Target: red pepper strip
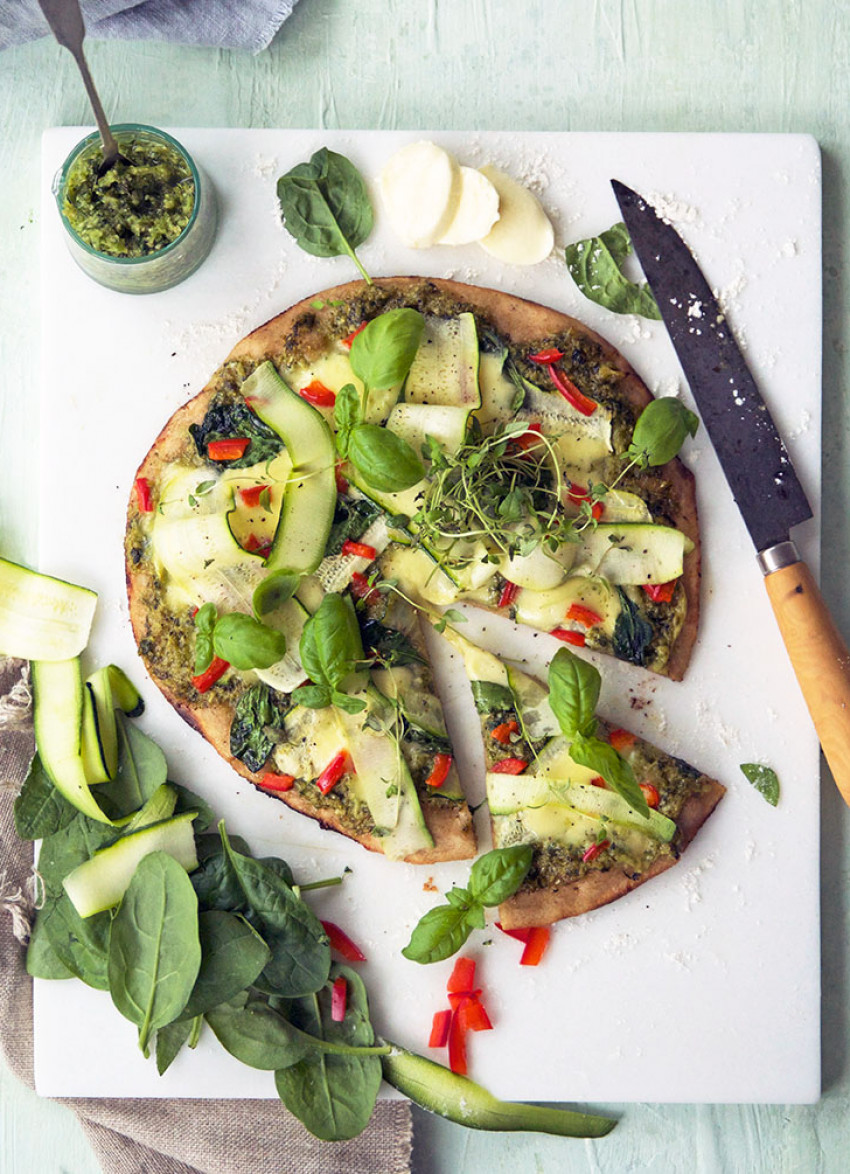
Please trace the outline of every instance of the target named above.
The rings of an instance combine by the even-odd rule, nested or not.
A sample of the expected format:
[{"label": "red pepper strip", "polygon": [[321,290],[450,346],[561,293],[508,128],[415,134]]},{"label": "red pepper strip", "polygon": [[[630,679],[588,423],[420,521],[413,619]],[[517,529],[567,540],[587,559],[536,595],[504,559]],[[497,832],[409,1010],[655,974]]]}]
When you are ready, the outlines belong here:
[{"label": "red pepper strip", "polygon": [[526,450],[537,447],[540,442],[541,436],[541,425],[535,422],[528,425],[528,430],[511,438],[511,442],[517,449]]},{"label": "red pepper strip", "polygon": [[454,1074],[467,1075],[466,1026],[460,1009],[452,1012],[448,1038],[449,1064],[450,1069]]},{"label": "red pepper strip", "polygon": [[582,857],[582,862],[587,862],[591,861],[605,849],[610,846],[610,841],[606,839],[600,842],[595,842],[590,845],[584,853]]},{"label": "red pepper strip", "polygon": [[583,394],[562,372],[557,371],[553,364],[548,364],[549,375],[557,389],[568,402],[582,415],[589,416],[595,412],[598,406],[596,402]]},{"label": "red pepper strip", "polygon": [[640,788],[643,793],[647,803],[650,808],[657,808],[660,798],[659,792],[653,784],[645,782],[640,782]]},{"label": "red pepper strip", "polygon": [[352,940],[339,926],[332,922],[323,920],[321,923],[329,939],[331,948],[341,955],[348,962],[361,962],[366,961],[366,957],[360,949]]},{"label": "red pepper strip", "polygon": [[590,781],[591,785],[600,788],[607,789],[607,785],[604,779],[601,775],[598,775],[593,777]]},{"label": "red pepper strip", "polygon": [[371,586],[367,577],[360,572],[354,571],[351,578],[351,592],[354,597],[368,602],[374,597],[378,595],[377,589]]},{"label": "red pepper strip", "polygon": [[674,592],[677,580],[672,580],[662,584],[654,584],[648,583],[642,585],[644,590],[651,599],[655,602],[671,602]]},{"label": "red pepper strip", "polygon": [[210,460],[225,461],[239,459],[244,455],[250,443],[250,439],[245,437],[239,438],[229,438],[210,441],[207,447],[207,454]]},{"label": "red pepper strip", "polygon": [[499,598],[498,605],[499,608],[506,608],[511,606],[514,602],[518,594],[520,589],[518,585],[510,581],[506,581]]},{"label": "red pepper strip", "polygon": [[477,996],[472,995],[463,997],[457,1013],[462,1017],[464,1028],[471,1031],[492,1030],[493,1026],[483,1005]]},{"label": "red pepper strip", "polygon": [[520,965],[527,966],[537,966],[541,960],[550,940],[550,930],[549,926],[531,928],[529,937],[520,959]]},{"label": "red pepper strip", "polygon": [[529,355],[528,357],[530,361],[547,366],[563,358],[563,352],[556,348],[551,348]]},{"label": "red pepper strip", "polygon": [[347,980],[343,975],[339,975],[334,981],[332,985],[331,1004],[331,1017],[334,1022],[343,1022],[345,1018],[347,999]]},{"label": "red pepper strip", "polygon": [[357,335],[365,329],[368,323],[364,320],[358,328],[357,328],[349,335],[345,338],[341,340],[341,345],[350,350],[352,344]]},{"label": "red pepper strip", "polygon": [[318,380],[313,380],[312,382],[299,390],[298,394],[308,402],[319,407],[333,407],[335,404],[336,394]]},{"label": "red pepper strip", "polygon": [[452,756],[444,753],[437,753],[434,758],[432,770],[425,781],[426,786],[437,788],[441,787],[446,780],[450,771],[453,760]]},{"label": "red pepper strip", "polygon": [[259,539],[255,534],[251,533],[245,541],[243,547],[247,552],[254,553],[259,553],[264,556],[267,555],[271,548],[271,542],[267,540],[265,541]]},{"label": "red pepper strip", "polygon": [[467,993],[472,991],[473,987],[476,963],[474,959],[460,955],[456,961],[447,983],[447,990],[450,994],[458,992]]},{"label": "red pepper strip", "polygon": [[482,992],[481,988],[476,989],[460,991],[449,993],[448,998],[451,1008],[454,1010],[458,1009],[462,1002],[471,998],[478,998]]},{"label": "red pepper strip", "polygon": [[490,768],[493,773],[516,775],[523,773],[528,765],[527,761],[520,758],[512,757],[508,757],[497,762]]},{"label": "red pepper strip", "polygon": [[433,1019],[431,1032],[428,1043],[428,1046],[432,1048],[442,1048],[446,1046],[448,1039],[452,1013],[451,1009],[444,1009],[435,1013]]},{"label": "red pepper strip", "polygon": [[241,500],[246,507],[253,508],[259,506],[262,493],[270,487],[261,485],[243,487],[239,491]]},{"label": "red pepper strip", "polygon": [[580,647],[586,646],[586,638],[584,633],[562,628],[557,628],[552,630],[550,634],[554,637],[564,642]]},{"label": "red pepper strip", "polygon": [[506,929],[496,920],[495,925],[501,932],[511,937],[524,943],[528,942],[532,932],[532,928],[526,928]]},{"label": "red pepper strip", "polygon": [[147,478],[141,477],[136,479],[135,484],[135,489],[138,507],[140,511],[144,513],[153,512],[154,506],[149,482]]},{"label": "red pepper strip", "polygon": [[491,733],[491,737],[502,745],[506,745],[510,743],[511,735],[519,733],[520,728],[517,721],[513,720],[508,722],[502,723],[493,729]]},{"label": "red pepper strip", "polygon": [[346,494],[349,488],[349,484],[342,472],[342,461],[337,461],[335,465],[335,478],[337,493]]},{"label": "red pepper strip", "polygon": [[[576,504],[580,504],[586,501],[590,501],[590,493],[584,488],[574,483],[573,482],[567,494],[568,500]],[[600,501],[592,502],[591,509],[591,515],[595,521],[599,521],[604,513],[604,504]]]},{"label": "red pepper strip", "polygon": [[349,758],[347,750],[342,750],[335,755],[316,780],[316,785],[322,794],[328,794],[350,768]]},{"label": "red pepper strip", "polygon": [[192,682],[196,689],[201,693],[205,692],[223,676],[230,666],[228,662],[219,657],[215,657],[208,668],[202,673],[192,677]]},{"label": "red pepper strip", "polygon": [[636,740],[636,736],[628,731],[620,728],[611,731],[609,738],[610,743],[615,750],[619,753],[623,753],[631,748],[634,744]]},{"label": "red pepper strip", "polygon": [[566,614],[566,618],[573,621],[578,622],[588,627],[596,626],[602,623],[602,617],[597,613],[591,609],[579,603],[572,603]]},{"label": "red pepper strip", "polygon": [[372,561],[376,558],[377,553],[374,547],[366,544],[346,539],[342,545],[341,552],[343,555],[363,558]]},{"label": "red pepper strip", "polygon": [[264,774],[261,778],[259,785],[262,789],[274,792],[285,792],[291,790],[295,781],[294,776],[285,774],[275,774],[270,772]]}]

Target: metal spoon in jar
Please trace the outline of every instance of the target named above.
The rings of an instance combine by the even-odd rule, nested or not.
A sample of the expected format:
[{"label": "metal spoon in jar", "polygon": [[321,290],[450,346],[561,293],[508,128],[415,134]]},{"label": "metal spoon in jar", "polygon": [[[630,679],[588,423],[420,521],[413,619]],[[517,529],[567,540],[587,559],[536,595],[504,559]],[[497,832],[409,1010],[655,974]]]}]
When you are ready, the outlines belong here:
[{"label": "metal spoon in jar", "polygon": [[120,153],[117,142],[111,130],[84,56],[83,47],[85,28],[78,0],[38,0],[39,5],[58,43],[70,51],[80,71],[95,117],[102,142],[103,160],[98,169],[98,175],[102,176],[120,160],[128,162]]}]

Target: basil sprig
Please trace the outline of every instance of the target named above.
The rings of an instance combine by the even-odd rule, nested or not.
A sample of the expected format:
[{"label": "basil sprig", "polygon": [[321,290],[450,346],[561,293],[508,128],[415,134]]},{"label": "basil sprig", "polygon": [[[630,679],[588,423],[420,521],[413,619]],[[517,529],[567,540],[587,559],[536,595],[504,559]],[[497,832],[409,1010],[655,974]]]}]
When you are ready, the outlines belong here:
[{"label": "basil sprig", "polygon": [[485,927],[484,909],[498,905],[513,895],[521,885],[531,865],[533,852],[531,845],[519,844],[505,848],[495,849],[478,858],[471,868],[468,887],[455,886],[446,894],[447,904],[437,906],[424,915],[413,930],[410,941],[401,953],[410,960],[424,964],[445,960],[462,947],[473,929]]},{"label": "basil sprig", "polygon": [[384,427],[365,422],[369,391],[387,389],[402,383],[408,374],[420,342],[424,324],[422,314],[408,307],[387,311],[374,319],[353,339],[350,355],[352,370],[365,386],[362,401],[353,384],[347,384],[338,393],[335,404],[336,444],[341,456],[351,462],[369,486],[381,492],[398,492],[413,486],[425,476],[424,467],[410,445],[402,438]]},{"label": "basil sprig", "polygon": [[646,406],[638,419],[627,456],[642,467],[663,465],[676,456],[687,436],[695,436],[700,420],[677,398],[670,396],[653,400]]},{"label": "basil sprig", "polygon": [[291,695],[294,702],[311,708],[324,708],[333,704],[351,714],[360,712],[366,707],[362,699],[349,696],[342,688],[345,681],[365,660],[361,634],[351,598],[330,592],[324,597],[318,610],[305,625],[300,642],[300,660],[311,684],[296,688]]},{"label": "basil sprig", "polygon": [[215,654],[241,672],[256,668],[265,669],[278,662],[286,654],[286,639],[284,634],[268,626],[252,616],[242,613],[229,613],[217,618],[216,606],[208,601],[195,614],[195,675],[201,674],[208,668]]},{"label": "basil sprig", "polygon": [[570,740],[570,755],[575,762],[597,772],[639,815],[649,816],[649,807],[628,761],[609,744],[596,737],[595,710],[601,687],[601,676],[592,665],[564,648],[559,650],[551,662],[549,671],[550,705],[566,738]]},{"label": "basil sprig", "polygon": [[277,192],[285,227],[304,251],[314,256],[327,257],[348,254],[366,281],[371,285],[371,279],[356,254],[355,249],[366,240],[373,228],[374,214],[365,182],[356,167],[345,156],[323,148],[313,154],[309,162],[299,164],[278,179]]},{"label": "basil sprig", "polygon": [[661,315],[652,292],[646,283],[635,283],[628,280],[621,269],[632,250],[632,243],[624,223],[620,222],[598,236],[578,241],[566,247],[565,256],[570,273],[582,293],[590,300],[616,313],[639,315],[659,321]]}]

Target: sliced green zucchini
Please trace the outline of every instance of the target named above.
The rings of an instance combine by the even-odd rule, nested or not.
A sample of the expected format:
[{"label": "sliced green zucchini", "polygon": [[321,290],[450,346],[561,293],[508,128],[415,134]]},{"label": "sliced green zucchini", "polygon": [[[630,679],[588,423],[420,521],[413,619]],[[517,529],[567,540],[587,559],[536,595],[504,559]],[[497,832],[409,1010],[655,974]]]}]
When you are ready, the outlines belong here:
[{"label": "sliced green zucchini", "polygon": [[428,436],[433,437],[446,452],[456,454],[466,440],[470,408],[463,406],[405,402],[397,404],[392,410],[385,426],[408,443],[417,455],[422,454]]},{"label": "sliced green zucchini", "polygon": [[514,698],[516,708],[521,718],[524,731],[531,740],[536,742],[544,738],[551,738],[561,735],[561,729],[549,703],[549,692],[540,682],[510,664],[507,669],[510,688]]},{"label": "sliced green zucchini", "polygon": [[35,661],[65,661],[78,656],[87,645],[97,599],[96,592],[31,570],[8,560],[0,559],[0,654]]},{"label": "sliced green zucchini", "polygon": [[682,532],[672,527],[639,523],[600,524],[583,531],[571,575],[600,575],[615,585],[661,584],[679,578],[683,570],[683,557],[693,546]]},{"label": "sliced green zucchini", "polygon": [[471,313],[462,313],[458,317],[445,319],[426,315],[422,339],[405,383],[404,400],[409,403],[454,405],[477,409],[482,404],[478,378],[479,348],[475,319]]}]

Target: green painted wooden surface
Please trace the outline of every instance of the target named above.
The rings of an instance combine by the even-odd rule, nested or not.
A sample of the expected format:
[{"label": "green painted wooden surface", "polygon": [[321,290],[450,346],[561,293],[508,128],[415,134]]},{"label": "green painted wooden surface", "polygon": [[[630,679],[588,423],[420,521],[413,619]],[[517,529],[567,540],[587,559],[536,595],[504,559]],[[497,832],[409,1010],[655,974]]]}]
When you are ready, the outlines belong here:
[{"label": "green painted wooden surface", "polygon": [[[824,151],[825,250],[824,273],[824,591],[846,636],[850,636],[850,599],[846,571],[850,549],[850,423],[847,309],[850,293],[847,247],[850,149],[850,7],[827,0],[730,0],[712,5],[653,0],[303,0],[269,51],[259,56],[149,44],[89,44],[89,59],[111,117],[171,125],[580,130],[797,131],[815,134]],[[622,1121],[611,1137],[595,1144],[526,1136],[478,1135],[416,1113],[415,1170],[422,1174],[689,1171],[705,1174],[820,1174],[849,1168],[850,1079],[848,1075],[848,814],[825,773],[823,791],[823,888],[824,1095],[818,1107],[612,1106]],[[45,40],[0,54],[0,549],[11,558],[35,556],[38,347],[39,133],[49,125],[86,123],[90,118],[71,59]],[[72,1115],[22,1089],[0,1065],[0,1169],[7,1174],[95,1174],[98,1168]]]}]

